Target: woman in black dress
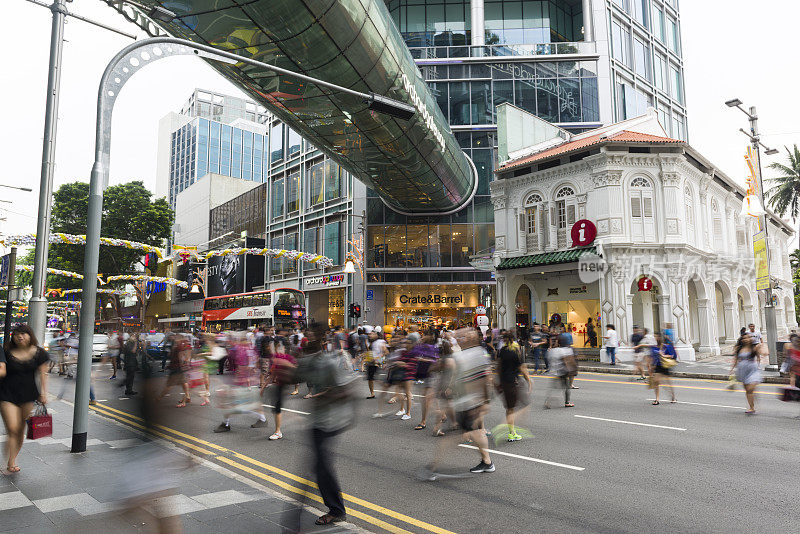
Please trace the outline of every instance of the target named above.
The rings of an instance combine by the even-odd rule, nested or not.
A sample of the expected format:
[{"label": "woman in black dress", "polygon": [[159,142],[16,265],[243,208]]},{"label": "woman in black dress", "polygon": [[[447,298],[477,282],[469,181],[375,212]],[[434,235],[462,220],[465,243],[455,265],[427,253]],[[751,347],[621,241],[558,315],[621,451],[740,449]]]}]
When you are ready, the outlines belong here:
[{"label": "woman in black dress", "polygon": [[[47,399],[46,387],[49,363],[49,357],[46,351],[40,347],[32,330],[26,325],[16,325],[5,345],[5,365],[0,365],[0,413],[4,422],[8,436],[6,444],[8,458],[7,469],[11,474],[21,470],[16,464],[16,458],[22,446],[25,434],[25,423],[33,408],[34,400],[46,405]],[[40,379],[40,389],[36,383],[35,376],[38,372]]]}]

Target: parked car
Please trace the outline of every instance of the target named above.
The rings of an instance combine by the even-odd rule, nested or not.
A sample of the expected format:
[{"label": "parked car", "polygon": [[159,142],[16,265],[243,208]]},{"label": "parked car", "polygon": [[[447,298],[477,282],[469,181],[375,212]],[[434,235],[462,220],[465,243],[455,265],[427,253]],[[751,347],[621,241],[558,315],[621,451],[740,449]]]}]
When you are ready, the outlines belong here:
[{"label": "parked car", "polygon": [[167,337],[165,333],[154,333],[147,335],[145,340],[147,353],[152,359],[160,361],[164,355],[168,356]]},{"label": "parked car", "polygon": [[99,360],[107,354],[108,350],[108,338],[106,334],[94,334],[93,337],[92,360]]}]

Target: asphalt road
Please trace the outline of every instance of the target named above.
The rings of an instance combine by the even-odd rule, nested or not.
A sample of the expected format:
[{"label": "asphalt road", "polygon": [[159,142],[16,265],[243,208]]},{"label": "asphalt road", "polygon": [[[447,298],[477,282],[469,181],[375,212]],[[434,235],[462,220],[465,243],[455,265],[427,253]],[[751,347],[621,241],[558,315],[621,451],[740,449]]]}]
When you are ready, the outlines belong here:
[{"label": "asphalt road", "polygon": [[[456,476],[426,483],[417,478],[420,468],[429,461],[440,438],[432,437],[431,430],[413,431],[420,415],[418,403],[409,422],[395,418],[371,419],[378,406],[378,400],[364,400],[359,405],[360,423],[339,438],[335,466],[352,510],[378,519],[377,524],[350,515],[351,521],[372,531],[382,531],[380,520],[393,527],[395,532],[485,533],[492,532],[775,532],[793,530],[800,452],[800,403],[780,403],[775,386],[761,386],[756,416],[746,416],[744,393],[727,391],[725,383],[691,379],[674,380],[679,403],[651,406],[652,392],[625,376],[583,373],[575,380],[580,389],[573,391],[574,408],[542,409],[543,399],[553,380],[547,377],[535,377],[532,408],[519,424],[533,435],[517,443],[491,442],[496,473],[473,475],[466,472],[479,461],[477,451],[453,443],[441,469]],[[272,487],[297,497],[285,484],[303,488],[302,478],[313,479],[307,417],[311,402],[293,396],[284,405],[283,440],[267,441],[274,428],[250,429],[254,416],[234,415],[231,433],[213,434],[222,413],[212,406],[173,407],[179,396],[175,387],[163,406],[176,413],[168,426],[185,434],[184,443],[211,444],[225,448],[229,457],[254,459],[270,468],[256,468],[280,481]],[[133,401],[122,398],[113,381],[97,378],[94,383],[102,405],[124,412],[131,411]],[[493,400],[486,426],[502,424],[504,413],[499,399]],[[254,477],[254,473],[242,468],[239,474]],[[53,377],[51,392],[62,379]],[[382,412],[395,408],[383,403]]]}]

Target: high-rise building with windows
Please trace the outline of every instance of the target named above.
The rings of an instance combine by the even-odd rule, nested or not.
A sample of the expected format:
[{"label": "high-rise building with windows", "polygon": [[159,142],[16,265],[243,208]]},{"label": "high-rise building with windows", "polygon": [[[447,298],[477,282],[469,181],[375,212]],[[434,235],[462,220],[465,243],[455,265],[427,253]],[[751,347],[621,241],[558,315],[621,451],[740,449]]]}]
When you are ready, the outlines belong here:
[{"label": "high-rise building with windows", "polygon": [[455,214],[435,217],[408,217],[392,211],[373,191],[367,191],[368,235],[368,283],[374,297],[368,319],[389,324],[436,320],[470,320],[478,304],[492,308],[494,282],[490,273],[473,268],[469,257],[494,248],[494,226],[488,186],[497,164],[496,106],[506,101],[574,133],[644,114],[649,106],[656,108],[661,124],[672,137],[686,139],[686,116],[677,0],[386,0],[387,8],[464,151],[471,157],[478,171],[479,184],[472,204]]},{"label": "high-rise building with windows", "polygon": [[[473,201],[456,213],[436,216],[402,215],[385,204],[377,192],[352,179],[339,166],[283,123],[250,101],[229,105],[226,97],[198,91],[185,107],[187,114],[163,120],[162,128],[174,137],[175,149],[159,164],[172,190],[179,192],[204,172],[229,172],[245,180],[245,165],[252,179],[264,181],[261,187],[212,210],[209,239],[255,223],[241,210],[246,197],[266,208],[263,234],[268,246],[317,252],[334,258],[337,266],[320,271],[280,260],[268,261],[265,286],[295,286],[308,292],[310,315],[320,317],[330,308],[329,323],[345,322],[342,311],[351,302],[362,302],[367,322],[388,324],[443,320],[471,320],[478,304],[493,308],[494,281],[491,273],[472,266],[470,257],[494,248],[494,224],[489,189],[497,163],[496,106],[507,101],[575,134],[642,114],[651,106],[669,136],[686,140],[686,115],[678,2],[669,0],[385,0],[386,13],[369,12],[377,19],[389,13],[463,151],[474,161],[479,181]],[[360,213],[366,213],[366,252],[367,288],[360,287],[360,276],[328,277],[342,272],[344,258],[358,229]],[[218,143],[220,154],[248,152],[237,173],[220,158],[218,171],[214,154]],[[230,150],[222,121],[240,120],[241,139],[231,130]],[[261,147],[260,177],[256,170],[256,133]],[[201,120],[208,120],[208,147],[200,146],[206,129]],[[253,133],[253,146],[245,146],[245,130]],[[303,102],[313,112],[313,102]],[[336,150],[347,153],[345,144]]]}]

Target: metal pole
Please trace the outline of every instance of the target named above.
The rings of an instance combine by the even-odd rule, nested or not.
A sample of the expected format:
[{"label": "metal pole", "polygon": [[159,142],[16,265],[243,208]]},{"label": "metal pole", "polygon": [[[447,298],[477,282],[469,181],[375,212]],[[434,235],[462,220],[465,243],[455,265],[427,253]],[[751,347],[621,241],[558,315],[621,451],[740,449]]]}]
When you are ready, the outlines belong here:
[{"label": "metal pole", "polygon": [[362,317],[362,322],[366,323],[367,314],[366,309],[367,309],[366,292],[366,271],[367,267],[366,254],[366,211],[362,210],[361,232],[362,236],[362,243],[361,241],[362,248],[361,252],[362,266],[361,272],[362,280],[362,303],[361,303],[363,312]]},{"label": "metal pole", "polygon": [[67,13],[66,0],[55,0],[50,7],[53,14],[51,34],[49,70],[46,103],[42,162],[38,209],[38,218],[32,286],[32,295],[29,302],[29,324],[38,340],[44,338],[47,310],[47,302],[44,296],[46,280],[49,246],[51,210],[51,202],[55,161],[56,139],[62,59],[64,24]]},{"label": "metal pole", "polygon": [[[765,291],[765,306],[764,310],[766,335],[769,354],[769,365],[765,366],[765,370],[772,371],[778,371],[777,336],[777,328],[775,312],[775,308],[772,301],[772,285],[771,280],[769,286]],[[756,107],[752,106],[749,110],[749,118],[751,129],[752,145],[757,157],[757,167],[759,186],[759,195],[762,206],[765,206],[765,201],[762,176],[760,156],[760,147],[758,129],[758,119]],[[762,216],[762,226],[766,245],[767,261],[767,265],[771,266],[771,255],[768,238],[768,214]]]},{"label": "metal pole", "polygon": [[16,247],[11,247],[11,251],[9,257],[9,269],[7,283],[7,300],[5,312],[4,329],[4,335],[3,339],[5,343],[10,339],[11,321],[13,310],[13,306],[12,289],[15,283],[16,254],[17,250]]}]

